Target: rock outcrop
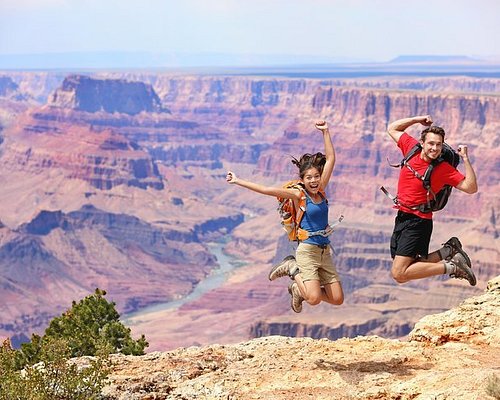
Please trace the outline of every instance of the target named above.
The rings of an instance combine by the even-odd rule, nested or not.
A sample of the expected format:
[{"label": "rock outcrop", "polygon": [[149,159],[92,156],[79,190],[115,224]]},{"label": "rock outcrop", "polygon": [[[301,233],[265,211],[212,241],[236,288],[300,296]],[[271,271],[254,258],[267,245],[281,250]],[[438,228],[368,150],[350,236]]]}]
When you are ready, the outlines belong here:
[{"label": "rock outcrop", "polygon": [[17,125],[8,129],[5,133],[5,148],[0,163],[6,172],[23,172],[28,175],[48,173],[61,175],[67,180],[80,179],[87,182],[96,188],[108,190],[118,185],[125,185],[143,188],[152,187],[158,190],[164,187],[164,183],[151,156],[135,143],[110,129],[96,129],[91,125],[84,122],[84,116],[75,111],[45,107],[23,115]]},{"label": "rock outcrop", "polygon": [[108,113],[123,113],[131,115],[135,115],[143,112],[168,112],[168,110],[163,109],[159,98],[151,86],[141,82],[134,82],[123,80],[101,79],[97,79],[81,75],[71,75],[64,79],[61,87],[55,91],[49,102],[51,106],[74,109],[80,111],[88,112],[92,113],[102,111]]},{"label": "rock outcrop", "polygon": [[[150,76],[143,74],[134,77],[141,80],[152,82],[163,104],[176,115],[192,121],[212,121],[218,125],[231,126],[240,131],[260,137],[280,138],[284,129],[294,120],[314,119],[319,115],[328,119],[335,129],[343,128],[352,136],[383,134],[389,121],[408,115],[416,115],[424,112],[432,115],[438,125],[444,126],[455,137],[476,144],[482,143],[486,136],[490,139],[498,129],[499,98],[495,94],[499,85],[499,80],[458,77],[446,78],[386,79],[388,78],[329,80],[273,78],[193,76]],[[479,134],[485,129],[484,135]]]},{"label": "rock outcrop", "polygon": [[158,170],[158,164],[170,166],[201,167],[211,170],[222,167],[222,160],[228,160],[255,164],[261,152],[268,148],[268,144],[246,137],[231,139],[227,133],[210,125],[175,118],[165,112],[151,86],[143,83],[114,79],[96,79],[83,76],[69,76],[54,94],[48,105],[34,109],[20,117],[15,124],[4,132],[6,142],[0,164],[4,163],[7,171],[21,171],[33,175],[49,170],[53,176],[58,169],[66,179],[81,179],[100,189],[108,190],[119,185],[133,186],[145,189],[150,187],[161,191],[165,183]]},{"label": "rock outcrop", "polygon": [[499,375],[500,343],[500,291],[498,287],[498,276],[496,285],[492,282],[486,293],[466,300],[457,308],[422,319],[410,334],[408,341],[390,340],[375,336],[359,336],[355,338],[334,340],[272,336],[253,340],[235,345],[180,348],[169,352],[155,352],[139,357],[119,355],[112,356],[114,364],[109,383],[102,392],[110,399],[122,400],[157,399],[250,399],[297,400],[307,398],[322,400],[362,399],[367,400],[386,399],[417,400],[432,399],[467,400],[488,399],[487,387],[490,377]]},{"label": "rock outcrop", "polygon": [[0,76],[0,97],[3,97],[8,95],[14,92],[18,89],[18,85],[9,77],[7,76]]}]

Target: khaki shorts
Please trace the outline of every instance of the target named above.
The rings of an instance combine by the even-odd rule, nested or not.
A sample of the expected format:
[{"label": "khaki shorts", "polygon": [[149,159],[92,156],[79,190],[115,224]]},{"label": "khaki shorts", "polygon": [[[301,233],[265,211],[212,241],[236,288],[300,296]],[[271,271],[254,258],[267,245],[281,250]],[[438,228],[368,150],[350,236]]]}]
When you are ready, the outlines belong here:
[{"label": "khaki shorts", "polygon": [[296,260],[300,271],[300,275],[303,281],[316,280],[320,281],[321,286],[329,283],[340,282],[340,278],[333,263],[331,247],[329,245],[324,249],[318,246],[305,243],[300,243],[296,251]]}]

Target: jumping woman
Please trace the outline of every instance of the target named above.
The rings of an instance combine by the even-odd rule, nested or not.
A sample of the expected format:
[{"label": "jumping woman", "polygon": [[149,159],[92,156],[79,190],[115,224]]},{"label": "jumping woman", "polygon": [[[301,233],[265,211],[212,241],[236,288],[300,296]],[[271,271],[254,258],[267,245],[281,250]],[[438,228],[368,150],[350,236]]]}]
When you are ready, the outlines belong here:
[{"label": "jumping woman", "polygon": [[329,223],[328,214],[328,201],[324,193],[332,174],[335,162],[335,153],[327,123],[323,121],[317,121],[315,127],[321,131],[324,141],[325,153],[305,154],[298,160],[294,158],[291,162],[299,168],[300,188],[269,187],[238,178],[233,172],[229,171],[226,177],[228,183],[238,185],[264,195],[292,199],[298,211],[302,196],[306,196],[306,208],[299,227],[302,232],[296,252],[296,257],[288,256],[279,264],[273,267],[269,275],[269,280],[274,280],[280,277],[288,276],[293,280],[288,288],[291,298],[291,308],[299,314],[302,310],[302,304],[304,300],[311,305],[316,305],[323,301],[333,305],[343,304],[344,296],[340,279],[332,259],[332,251],[328,234]]}]

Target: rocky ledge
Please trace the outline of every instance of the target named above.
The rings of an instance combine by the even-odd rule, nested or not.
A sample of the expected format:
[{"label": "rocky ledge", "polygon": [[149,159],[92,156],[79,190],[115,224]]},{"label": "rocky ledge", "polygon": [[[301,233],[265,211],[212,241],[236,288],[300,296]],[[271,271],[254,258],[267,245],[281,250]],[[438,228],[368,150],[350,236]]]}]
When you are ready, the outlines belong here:
[{"label": "rocky ledge", "polygon": [[493,375],[500,376],[500,276],[490,281],[484,294],[468,299],[457,307],[446,312],[426,317],[416,324],[407,341],[385,339],[377,336],[361,337],[331,341],[326,339],[292,338],[277,336],[265,337],[234,345],[181,348],[170,352],[154,352],[140,357],[117,355],[113,356],[114,365],[108,386],[103,389],[108,399],[222,399],[230,400],[261,399],[297,400],[302,399],[397,399],[401,400],[410,399],[492,399],[486,392],[488,381]]}]

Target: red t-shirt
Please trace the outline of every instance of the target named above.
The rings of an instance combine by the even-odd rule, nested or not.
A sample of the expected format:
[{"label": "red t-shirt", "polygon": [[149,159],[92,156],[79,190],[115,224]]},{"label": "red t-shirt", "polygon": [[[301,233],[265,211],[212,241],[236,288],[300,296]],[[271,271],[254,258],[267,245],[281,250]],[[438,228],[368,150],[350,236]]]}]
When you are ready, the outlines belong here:
[{"label": "red t-shirt", "polygon": [[[411,170],[404,165],[401,169],[398,184],[398,200],[403,204],[410,206],[420,205],[427,202],[427,191],[424,187],[422,181],[416,177]],[[438,193],[442,189],[444,185],[456,186],[466,177],[447,162],[442,162],[435,167],[431,176],[431,188],[434,193]],[[401,136],[398,142],[398,146],[401,150],[404,156],[419,142],[405,132]],[[409,165],[422,176],[423,176],[430,163],[420,158],[420,153],[416,153],[409,161]],[[428,213],[423,213],[417,210],[413,210],[399,204],[398,208],[405,212],[414,214],[422,218],[428,219],[432,219],[432,212]]]}]

